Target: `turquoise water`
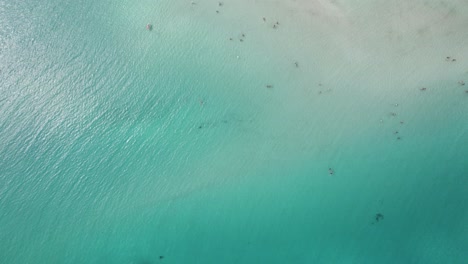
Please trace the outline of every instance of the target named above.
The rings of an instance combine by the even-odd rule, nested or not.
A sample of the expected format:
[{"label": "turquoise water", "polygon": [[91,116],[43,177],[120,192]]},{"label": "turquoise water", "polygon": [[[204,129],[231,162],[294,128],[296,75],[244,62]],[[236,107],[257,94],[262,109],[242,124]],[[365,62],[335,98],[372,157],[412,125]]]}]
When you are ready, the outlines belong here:
[{"label": "turquoise water", "polygon": [[[12,1],[0,0],[0,238],[0,263],[418,263],[466,263],[468,256],[468,103],[468,64],[468,3],[464,1],[332,1],[222,1],[177,1],[81,0]],[[154,26],[152,32],[144,29],[148,22]]]}]

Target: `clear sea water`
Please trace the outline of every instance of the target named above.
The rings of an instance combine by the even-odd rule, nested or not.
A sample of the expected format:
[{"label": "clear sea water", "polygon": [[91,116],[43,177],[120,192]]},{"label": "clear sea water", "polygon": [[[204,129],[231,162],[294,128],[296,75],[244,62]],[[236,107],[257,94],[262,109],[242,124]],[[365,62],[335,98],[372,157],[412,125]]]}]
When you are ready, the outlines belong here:
[{"label": "clear sea water", "polygon": [[[439,1],[295,0],[272,1],[225,0],[221,2],[209,0],[100,0],[0,0],[0,263],[127,263],[139,264],[162,263],[360,263],[468,263],[468,91],[468,36],[468,2],[464,0]],[[148,23],[153,25],[152,32],[145,29]]]}]

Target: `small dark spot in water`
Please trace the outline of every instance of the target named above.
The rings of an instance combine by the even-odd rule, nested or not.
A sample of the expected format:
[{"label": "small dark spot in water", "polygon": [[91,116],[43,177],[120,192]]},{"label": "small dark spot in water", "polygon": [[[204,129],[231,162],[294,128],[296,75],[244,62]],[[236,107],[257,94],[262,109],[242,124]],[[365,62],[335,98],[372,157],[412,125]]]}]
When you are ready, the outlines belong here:
[{"label": "small dark spot in water", "polygon": [[391,112],[390,115],[393,116],[397,116],[397,113],[393,112]]},{"label": "small dark spot in water", "polygon": [[216,9],[216,13],[219,13],[218,9],[217,11]]},{"label": "small dark spot in water", "polygon": [[449,56],[447,56],[446,59],[446,61],[450,61],[455,62],[456,60],[456,59]]},{"label": "small dark spot in water", "polygon": [[267,86],[266,84],[266,88],[273,88],[273,85],[268,84]]},{"label": "small dark spot in water", "polygon": [[384,219],[384,215],[380,213],[377,213],[375,216],[375,221],[378,222],[379,222],[379,221]]},{"label": "small dark spot in water", "polygon": [[159,256],[160,261],[161,260],[164,259],[164,256]]},{"label": "small dark spot in water", "polygon": [[401,137],[397,137],[397,140],[401,140]]},{"label": "small dark spot in water", "polygon": [[242,42],[245,40],[241,39],[239,40]]},{"label": "small dark spot in water", "polygon": [[201,129],[202,128],[201,124],[198,128],[199,129]]},{"label": "small dark spot in water", "polygon": [[223,6],[223,2],[218,2],[218,6]]},{"label": "small dark spot in water", "polygon": [[426,91],[428,89],[424,87],[423,87],[419,89],[422,91]]},{"label": "small dark spot in water", "polygon": [[462,80],[458,82],[458,84],[464,86],[465,84],[466,83]]},{"label": "small dark spot in water", "polygon": [[398,134],[400,132],[398,131],[394,131],[394,134]]},{"label": "small dark spot in water", "polygon": [[374,219],[371,223],[373,225],[384,219],[384,215],[380,213],[376,213],[378,214],[375,214]]}]

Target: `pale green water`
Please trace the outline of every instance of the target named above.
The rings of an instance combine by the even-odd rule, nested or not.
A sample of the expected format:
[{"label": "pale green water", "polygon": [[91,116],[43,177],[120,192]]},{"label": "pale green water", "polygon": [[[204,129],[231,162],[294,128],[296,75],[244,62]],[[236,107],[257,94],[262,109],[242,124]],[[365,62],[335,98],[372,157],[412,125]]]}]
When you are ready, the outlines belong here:
[{"label": "pale green water", "polygon": [[[468,257],[468,95],[459,81],[468,82],[468,3],[464,1],[392,1],[237,1],[198,1],[194,6],[188,1],[57,1],[0,1],[0,238],[0,263],[378,263],[464,263]],[[144,30],[146,23],[153,23],[153,31]],[[377,212],[385,217],[375,223]],[[336,174],[328,175],[329,166]]]}]

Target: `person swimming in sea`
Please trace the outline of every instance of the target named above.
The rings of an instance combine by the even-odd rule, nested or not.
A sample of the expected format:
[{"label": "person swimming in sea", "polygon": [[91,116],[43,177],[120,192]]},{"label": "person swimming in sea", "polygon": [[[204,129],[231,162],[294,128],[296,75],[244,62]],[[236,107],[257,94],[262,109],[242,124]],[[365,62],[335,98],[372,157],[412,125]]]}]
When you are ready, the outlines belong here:
[{"label": "person swimming in sea", "polygon": [[147,24],[146,27],[147,30],[151,31],[153,27],[152,24]]},{"label": "person swimming in sea", "polygon": [[334,175],[334,170],[331,168],[329,168],[328,171],[329,175]]}]

